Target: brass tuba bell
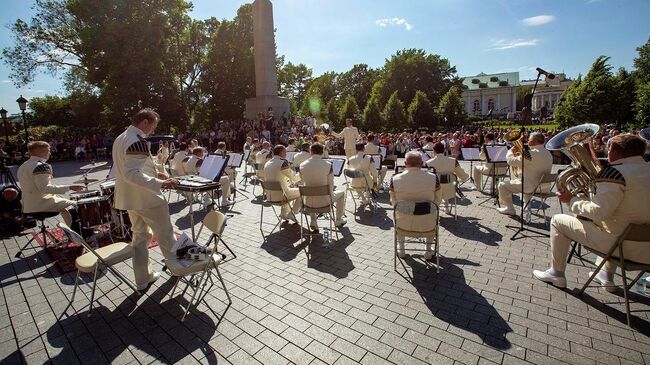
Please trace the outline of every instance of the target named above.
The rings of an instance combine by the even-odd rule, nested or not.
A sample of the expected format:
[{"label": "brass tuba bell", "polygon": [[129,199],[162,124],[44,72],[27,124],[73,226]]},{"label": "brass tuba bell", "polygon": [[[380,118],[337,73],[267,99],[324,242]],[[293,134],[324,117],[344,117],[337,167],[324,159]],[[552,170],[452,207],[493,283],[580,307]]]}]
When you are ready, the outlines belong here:
[{"label": "brass tuba bell", "polygon": [[[505,135],[504,139],[505,141],[513,144],[513,146],[510,150],[514,156],[518,156],[522,154],[524,150],[523,139],[524,137],[520,129],[515,129],[510,131]],[[514,176],[521,179],[520,170],[518,166],[512,166],[511,169]]]},{"label": "brass tuba bell", "polygon": [[591,196],[595,191],[594,180],[601,169],[600,163],[593,152],[588,140],[599,131],[599,126],[594,124],[583,124],[566,130],[554,136],[547,142],[546,147],[549,150],[560,150],[571,159],[572,163],[570,167],[561,172],[557,179],[558,191],[567,191],[576,196]]}]

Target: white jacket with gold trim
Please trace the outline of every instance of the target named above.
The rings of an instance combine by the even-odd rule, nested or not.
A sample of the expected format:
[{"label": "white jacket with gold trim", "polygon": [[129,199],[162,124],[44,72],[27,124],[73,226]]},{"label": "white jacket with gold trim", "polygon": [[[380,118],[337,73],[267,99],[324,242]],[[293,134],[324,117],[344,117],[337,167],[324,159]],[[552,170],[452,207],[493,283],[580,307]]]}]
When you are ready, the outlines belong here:
[{"label": "white jacket with gold trim", "polygon": [[18,178],[22,192],[22,197],[21,201],[24,213],[47,212],[56,212],[64,209],[69,206],[75,203],[72,201],[57,195],[65,193],[69,190],[70,185],[56,185],[52,184],[52,169],[50,165],[46,163],[46,160],[39,157],[32,156],[20,166],[17,172]]}]

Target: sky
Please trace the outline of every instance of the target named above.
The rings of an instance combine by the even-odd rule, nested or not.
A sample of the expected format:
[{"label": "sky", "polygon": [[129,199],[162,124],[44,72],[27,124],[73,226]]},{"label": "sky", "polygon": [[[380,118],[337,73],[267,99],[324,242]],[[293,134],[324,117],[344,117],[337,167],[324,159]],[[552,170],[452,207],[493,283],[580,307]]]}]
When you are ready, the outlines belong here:
[{"label": "sky", "polygon": [[[420,48],[448,59],[457,69],[459,76],[472,76],[481,72],[490,73],[519,71],[521,79],[535,78],[535,66],[556,73],[563,72],[573,78],[588,71],[594,60],[601,55],[611,56],[610,64],[615,68],[622,67],[630,70],[637,55],[636,48],[644,44],[650,35],[650,1],[645,0],[342,0],[273,0],[277,50],[288,61],[305,64],[313,69],[315,77],[327,71],[344,72],[359,62],[380,68],[393,53],[404,48]],[[61,79],[45,74],[39,75],[33,83],[21,89],[16,88],[9,78],[9,69],[3,60],[0,64],[0,106],[12,113],[18,112],[17,98],[22,94],[28,99],[46,95],[63,95]],[[27,20],[33,16],[32,1],[0,0],[3,10],[0,14],[0,48],[12,46],[14,41],[8,26],[18,18]],[[194,0],[191,16],[197,19],[211,18],[232,19],[239,7],[248,1],[236,0]]]}]

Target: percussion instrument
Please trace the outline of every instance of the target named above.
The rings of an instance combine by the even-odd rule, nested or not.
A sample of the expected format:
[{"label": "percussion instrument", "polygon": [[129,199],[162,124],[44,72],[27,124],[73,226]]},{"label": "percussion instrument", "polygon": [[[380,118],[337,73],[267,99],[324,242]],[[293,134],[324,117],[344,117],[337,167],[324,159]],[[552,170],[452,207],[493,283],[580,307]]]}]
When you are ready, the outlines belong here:
[{"label": "percussion instrument", "polygon": [[109,163],[106,161],[102,161],[100,162],[94,162],[90,164],[85,165],[79,168],[82,170],[89,170],[107,165]]},{"label": "percussion instrument", "polygon": [[88,198],[93,197],[99,196],[100,195],[100,191],[94,190],[80,190],[82,191],[77,191],[69,193],[71,201],[72,200],[77,201]]},{"label": "percussion instrument", "polygon": [[77,211],[78,211],[82,228],[91,228],[99,226],[103,224],[111,223],[112,217],[111,211],[110,196],[94,196],[92,197],[84,198],[77,201]]},{"label": "percussion instrument", "polygon": [[100,189],[102,193],[102,195],[106,195],[111,196],[114,194],[115,185],[115,181],[113,178],[112,180],[108,180],[104,182],[99,184]]},{"label": "percussion instrument", "polygon": [[85,178],[83,179],[74,181],[73,183],[76,184],[86,184],[86,185],[90,183],[98,182],[99,181],[98,179],[90,178]]}]

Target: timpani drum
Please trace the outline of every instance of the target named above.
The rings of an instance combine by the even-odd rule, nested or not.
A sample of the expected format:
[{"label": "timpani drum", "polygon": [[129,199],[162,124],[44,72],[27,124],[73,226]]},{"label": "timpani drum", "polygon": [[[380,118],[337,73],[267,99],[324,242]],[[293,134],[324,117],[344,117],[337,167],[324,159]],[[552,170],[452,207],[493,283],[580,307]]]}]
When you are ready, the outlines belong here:
[{"label": "timpani drum", "polygon": [[109,196],[95,196],[77,200],[77,208],[79,215],[82,228],[91,228],[99,226],[103,224],[111,223],[112,219],[111,209],[111,205],[109,200]]},{"label": "timpani drum", "polygon": [[75,191],[70,193],[70,199],[74,201],[77,201],[89,198],[94,197],[100,196],[100,191],[94,190],[83,190],[81,191]]}]

